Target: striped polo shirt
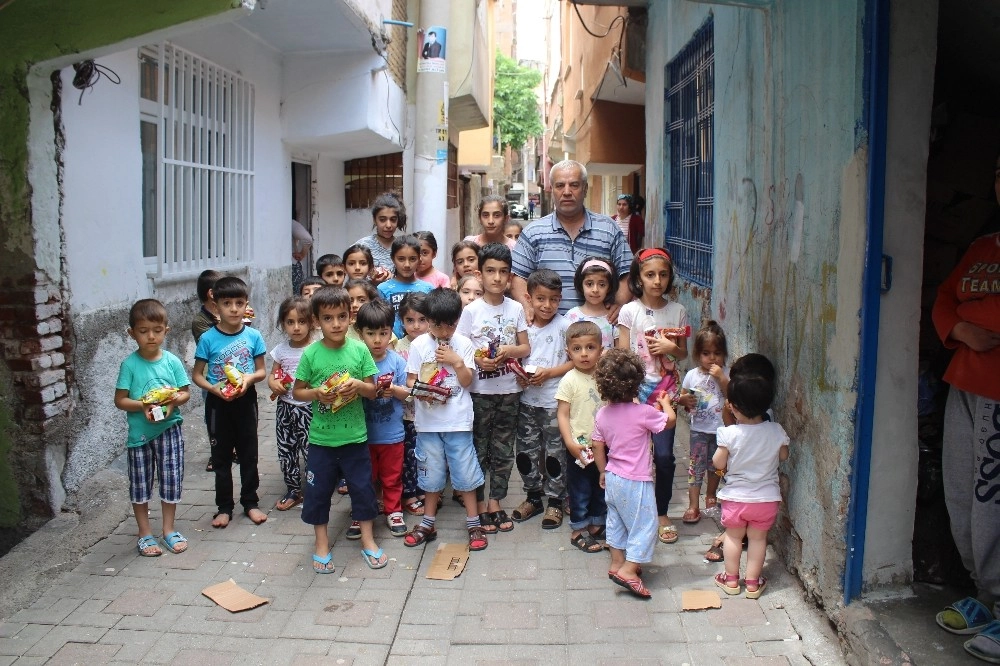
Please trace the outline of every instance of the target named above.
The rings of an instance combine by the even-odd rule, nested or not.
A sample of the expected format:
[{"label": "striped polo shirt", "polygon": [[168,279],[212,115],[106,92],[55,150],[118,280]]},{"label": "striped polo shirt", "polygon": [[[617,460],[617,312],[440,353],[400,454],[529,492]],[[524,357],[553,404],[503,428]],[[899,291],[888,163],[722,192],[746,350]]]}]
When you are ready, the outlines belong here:
[{"label": "striped polo shirt", "polygon": [[546,268],[556,271],[561,277],[563,288],[559,311],[563,315],[570,309],[583,304],[584,300],[577,292],[573,284],[576,267],[587,257],[594,256],[609,259],[616,268],[619,279],[628,274],[633,258],[625,236],[617,225],[610,217],[585,210],[585,222],[576,238],[572,239],[555,217],[555,212],[544,217],[524,228],[512,253],[512,272],[525,280],[535,269]]}]

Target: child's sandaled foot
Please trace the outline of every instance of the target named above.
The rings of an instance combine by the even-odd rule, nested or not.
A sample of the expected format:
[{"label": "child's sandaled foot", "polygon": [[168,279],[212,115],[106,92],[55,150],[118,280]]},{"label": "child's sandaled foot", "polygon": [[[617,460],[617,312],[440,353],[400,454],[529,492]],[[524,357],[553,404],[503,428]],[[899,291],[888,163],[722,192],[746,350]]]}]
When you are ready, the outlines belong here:
[{"label": "child's sandaled foot", "polygon": [[385,567],[388,563],[388,558],[381,547],[375,552],[362,548],[362,554],[364,559],[369,568],[374,569],[380,569]]},{"label": "child's sandaled foot", "polygon": [[178,531],[174,531],[160,537],[163,543],[169,551],[175,554],[180,554],[187,550],[187,539]]},{"label": "child's sandaled foot", "polygon": [[480,526],[469,528],[469,551],[478,551],[485,550],[488,546],[488,539]]},{"label": "child's sandaled foot", "polygon": [[498,511],[494,511],[489,514],[491,520],[497,527],[500,532],[511,532],[514,528],[514,523],[504,509],[499,509]]},{"label": "child's sandaled foot", "polygon": [[252,507],[244,510],[244,515],[257,525],[259,525],[267,521],[267,515],[257,507]]},{"label": "child's sandaled foot", "polygon": [[480,524],[483,532],[486,534],[496,534],[498,530],[496,524],[491,517],[489,512],[480,513],[479,515]]},{"label": "child's sandaled foot", "polygon": [[430,529],[421,524],[413,528],[404,538],[404,545],[408,547],[415,547],[434,540],[437,538],[437,534],[436,529]]},{"label": "child's sandaled foot", "polygon": [[[740,594],[742,590],[739,582],[739,578],[738,574],[734,575],[723,573],[719,573],[714,578],[715,584],[727,594],[730,595],[736,595]],[[730,583],[734,583],[736,585],[731,585]]]},{"label": "child's sandaled foot", "polygon": [[640,578],[630,579],[624,579],[616,573],[611,576],[611,580],[616,584],[623,587],[633,595],[644,600],[652,598],[651,592],[645,586]]},{"label": "child's sandaled foot", "polygon": [[144,557],[157,557],[162,555],[162,551],[155,537],[148,535],[139,538],[137,541],[137,552]]},{"label": "child's sandaled foot", "polygon": [[[618,570],[609,570],[608,575],[609,579],[614,580],[614,577],[618,574]],[[642,568],[639,564],[636,567],[636,575],[641,577],[642,573]]]},{"label": "child's sandaled foot", "polygon": [[227,527],[232,518],[232,513],[221,511],[213,515],[212,526],[214,528],[223,529]]},{"label": "child's sandaled foot", "polygon": [[542,529],[556,529],[562,526],[564,513],[563,513],[562,509],[556,506],[550,506],[546,508],[541,524]]},{"label": "child's sandaled foot", "polygon": [[697,524],[701,519],[701,511],[697,508],[690,508],[685,511],[682,517],[682,522],[686,524]]},{"label": "child's sandaled foot", "polygon": [[761,576],[757,579],[744,579],[744,583],[746,586],[746,599],[757,599],[761,596],[767,585],[767,579],[763,576]]},{"label": "child's sandaled foot", "polygon": [[714,497],[706,497],[705,502],[704,514],[714,517],[718,515],[719,511],[718,498]]},{"label": "child's sandaled foot", "polygon": [[287,511],[301,503],[303,501],[302,494],[296,490],[289,490],[275,505],[275,509],[279,511]]},{"label": "child's sandaled foot", "polygon": [[705,560],[711,563],[718,563],[724,561],[724,553],[721,544],[717,543],[713,543],[713,544],[704,555]]},{"label": "child's sandaled foot", "polygon": [[658,539],[661,543],[668,544],[675,543],[679,537],[676,527],[672,525],[661,525],[658,529]]},{"label": "child's sandaled foot", "polygon": [[318,574],[332,574],[335,568],[332,562],[332,552],[328,552],[325,556],[321,556],[314,554],[312,556],[314,572]]},{"label": "child's sandaled foot", "polygon": [[541,501],[534,501],[526,499],[513,511],[512,515],[515,522],[523,522],[543,512]]},{"label": "child's sandaled foot", "polygon": [[584,531],[570,539],[571,544],[583,552],[592,554],[603,551],[603,546],[595,540],[589,531]]},{"label": "child's sandaled foot", "polygon": [[936,621],[939,626],[951,633],[961,635],[978,634],[987,625],[993,621],[993,614],[986,606],[973,597],[967,597],[949,606],[937,614]]}]

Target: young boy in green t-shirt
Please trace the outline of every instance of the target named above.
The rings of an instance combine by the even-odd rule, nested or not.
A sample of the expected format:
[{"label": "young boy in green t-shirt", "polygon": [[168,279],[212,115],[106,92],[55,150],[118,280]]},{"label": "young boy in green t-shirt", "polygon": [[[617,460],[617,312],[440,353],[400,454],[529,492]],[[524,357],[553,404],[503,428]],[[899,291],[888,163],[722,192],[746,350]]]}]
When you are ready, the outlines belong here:
[{"label": "young boy in green t-shirt", "polygon": [[151,498],[155,471],[159,469],[160,493],[163,530],[159,541],[173,553],[180,553],[187,549],[187,539],[174,529],[176,506],[181,499],[184,465],[184,442],[179,407],[190,399],[188,376],[180,359],[160,347],[168,330],[166,308],[158,301],[153,299],[141,299],[130,308],[128,333],[137,343],[139,348],[122,362],[117,380],[114,401],[116,406],[127,413],[128,431],[127,453],[130,496],[138,529],[137,550],[141,556],[154,557],[163,553],[150,525],[148,505]]},{"label": "young boy in green t-shirt", "polygon": [[297,368],[293,396],[296,400],[312,402],[313,416],[309,431],[309,449],[302,515],[303,521],[314,526],[315,536],[313,567],[316,573],[329,574],[334,572],[328,532],[331,499],[339,479],[346,479],[352,504],[351,517],[360,524],[362,551],[366,564],[373,569],[384,568],[389,561],[383,550],[376,545],[373,535],[373,520],[378,514],[364,412],[360,397],[375,399],[377,392],[374,379],[378,369],[365,343],[347,338],[350,321],[350,296],[344,288],[328,286],[316,290],[311,299],[312,313],[324,337],[303,352]]}]

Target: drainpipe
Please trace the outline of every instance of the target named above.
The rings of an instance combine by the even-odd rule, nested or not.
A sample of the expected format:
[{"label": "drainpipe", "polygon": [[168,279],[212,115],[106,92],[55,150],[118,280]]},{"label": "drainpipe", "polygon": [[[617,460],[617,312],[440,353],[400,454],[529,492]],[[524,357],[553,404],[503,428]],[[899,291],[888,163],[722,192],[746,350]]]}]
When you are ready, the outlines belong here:
[{"label": "drainpipe", "polygon": [[855,423],[854,453],[851,468],[851,491],[847,521],[847,556],[844,577],[844,603],[848,604],[861,594],[862,588],[874,412],[880,305],[884,269],[888,266],[883,250],[887,125],[889,49],[889,0],[866,0],[864,21],[865,73],[865,122],[867,126],[869,153],[868,158],[866,224],[866,249],[862,288],[858,400]]},{"label": "drainpipe", "polygon": [[[448,81],[446,66],[455,66],[448,52],[449,45],[446,34],[438,37],[438,43],[443,43],[443,59],[424,59],[420,50],[416,47],[413,53],[417,60],[415,112],[414,191],[412,198],[414,205],[414,223],[411,229],[432,231],[440,247],[450,247],[447,229]],[[421,0],[418,27],[427,41],[430,30],[448,30],[450,12],[448,0]]]}]

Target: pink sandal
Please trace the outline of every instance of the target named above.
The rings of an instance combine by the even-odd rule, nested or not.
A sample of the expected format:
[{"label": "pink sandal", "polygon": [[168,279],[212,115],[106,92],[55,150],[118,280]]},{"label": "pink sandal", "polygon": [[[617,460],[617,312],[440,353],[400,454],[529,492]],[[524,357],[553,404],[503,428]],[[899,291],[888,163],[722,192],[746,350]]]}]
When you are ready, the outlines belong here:
[{"label": "pink sandal", "polygon": [[[757,579],[745,579],[744,582],[746,585],[746,599],[758,599],[762,594],[767,584],[767,579],[763,576],[761,576]],[[754,590],[750,590],[751,586],[753,586]]]},{"label": "pink sandal", "polygon": [[[739,578],[738,574],[734,575],[723,573],[719,573],[714,578],[715,584],[727,594],[730,595],[739,595],[742,591],[739,582]],[[735,586],[730,585],[729,582],[736,582]]]}]

